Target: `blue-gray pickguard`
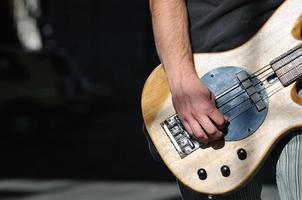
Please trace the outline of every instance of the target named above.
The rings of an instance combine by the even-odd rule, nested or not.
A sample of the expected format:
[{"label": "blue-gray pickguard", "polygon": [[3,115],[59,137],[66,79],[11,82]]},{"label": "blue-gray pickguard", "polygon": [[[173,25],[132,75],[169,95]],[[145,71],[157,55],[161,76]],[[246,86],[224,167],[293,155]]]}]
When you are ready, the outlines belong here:
[{"label": "blue-gray pickguard", "polygon": [[263,100],[266,106],[266,108],[260,111],[258,111],[249,98],[248,94],[245,91],[240,85],[239,87],[240,82],[235,75],[244,69],[237,67],[221,67],[216,69],[205,74],[201,79],[209,88],[216,97],[235,85],[238,85],[238,87],[222,96],[216,100],[216,105],[224,105],[218,109],[225,114],[231,120],[226,130],[224,140],[229,141],[240,140],[250,135],[254,132],[260,127],[264,120],[267,114],[268,108],[268,101],[267,94],[265,90],[260,82],[258,78],[252,78],[251,80],[253,84],[264,100]]}]

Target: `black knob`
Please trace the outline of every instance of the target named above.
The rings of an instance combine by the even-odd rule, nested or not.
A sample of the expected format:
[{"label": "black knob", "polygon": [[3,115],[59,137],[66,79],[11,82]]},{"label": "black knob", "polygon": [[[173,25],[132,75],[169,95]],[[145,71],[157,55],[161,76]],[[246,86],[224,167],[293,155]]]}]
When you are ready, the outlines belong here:
[{"label": "black knob", "polygon": [[221,167],[221,172],[224,177],[228,177],[230,174],[230,168],[227,166],[225,165]]},{"label": "black knob", "polygon": [[247,157],[247,151],[246,153],[245,149],[242,149],[242,148],[238,150],[237,153],[239,159],[241,160],[245,160]]},{"label": "black knob", "polygon": [[199,169],[197,173],[199,177],[201,180],[205,180],[207,177],[207,173],[205,169],[201,168],[202,169]]}]

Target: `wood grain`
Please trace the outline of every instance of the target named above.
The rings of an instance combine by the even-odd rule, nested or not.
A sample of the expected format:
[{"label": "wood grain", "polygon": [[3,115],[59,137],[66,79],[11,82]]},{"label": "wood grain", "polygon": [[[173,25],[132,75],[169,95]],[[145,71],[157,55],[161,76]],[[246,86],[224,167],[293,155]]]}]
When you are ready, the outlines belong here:
[{"label": "wood grain", "polygon": [[292,34],[295,39],[302,40],[302,14],[298,19],[293,29],[292,30]]},{"label": "wood grain", "polygon": [[[175,176],[187,186],[196,191],[209,194],[226,194],[235,191],[244,185],[255,173],[259,168],[276,142],[284,135],[291,130],[301,126],[302,122],[302,109],[300,105],[294,102],[291,98],[291,93],[293,84],[279,92],[270,98],[268,113],[265,121],[257,131],[250,136],[240,141],[225,142],[222,148],[214,148],[218,145],[217,143],[205,149],[199,149],[185,158],[181,159],[166,134],[159,124],[175,112],[162,66],[160,65],[154,71],[148,79],[145,85],[142,96],[142,111],[146,127],[152,140],[162,159]],[[207,72],[218,67],[225,66],[239,66],[250,72],[255,72],[260,68],[267,65],[272,60],[300,43],[298,35],[299,22],[301,28],[302,0],[286,0],[254,37],[240,47],[225,52],[213,53],[203,53],[194,55],[195,67],[200,77]],[[248,154],[247,159],[243,161],[238,159],[236,153],[239,148],[245,148]],[[228,165],[231,169],[231,175],[226,178],[221,175],[220,168],[223,165]],[[206,169],[208,176],[206,180],[200,180],[196,173],[200,168]]]}]

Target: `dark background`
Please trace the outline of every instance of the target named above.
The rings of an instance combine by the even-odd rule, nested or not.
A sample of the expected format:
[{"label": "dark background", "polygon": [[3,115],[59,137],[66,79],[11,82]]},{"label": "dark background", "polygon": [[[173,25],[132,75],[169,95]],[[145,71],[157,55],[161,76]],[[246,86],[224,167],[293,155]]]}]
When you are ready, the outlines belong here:
[{"label": "dark background", "polygon": [[[51,126],[47,125],[34,134],[24,135],[5,133],[6,137],[2,139],[0,149],[1,159],[0,173],[1,177],[60,178],[88,179],[139,180],[173,180],[170,174],[161,164],[154,162],[149,154],[144,136],[142,132],[142,119],[140,105],[140,97],[144,82],[148,75],[159,62],[156,55],[153,43],[148,6],[147,0],[119,1],[77,0],[52,0],[42,2],[44,17],[53,27],[52,39],[58,47],[63,48],[87,80],[100,88],[100,93],[94,102],[93,113],[89,112],[78,114],[62,113],[54,109],[50,112],[43,112],[38,117],[50,121],[60,121]],[[2,3],[2,23],[1,40],[2,46],[13,46],[23,51],[17,39],[11,16],[5,3]],[[16,112],[12,109],[10,113]]]},{"label": "dark background", "polygon": [[[15,51],[20,52],[26,58],[30,58],[35,65],[40,65],[34,60],[44,59],[56,68],[64,69],[66,65],[72,65],[91,86],[97,90],[97,94],[90,95],[89,100],[73,101],[73,95],[60,94],[60,83],[58,87],[59,93],[65,100],[61,104],[46,105],[41,101],[23,96],[0,101],[2,127],[7,127],[1,130],[0,153],[1,157],[0,176],[6,178],[64,179],[99,180],[132,180],[155,181],[174,181],[173,175],[160,163],[154,161],[149,153],[146,141],[142,131],[143,123],[140,106],[140,97],[144,82],[154,67],[159,64],[154,45],[148,5],[148,0],[116,1],[84,0],[43,0],[43,19],[53,27],[53,33],[46,40],[52,50],[43,52],[43,56],[29,53],[22,48],[17,38],[11,15],[5,0],[1,4],[1,30],[0,35],[1,55],[4,60],[8,57],[15,63]],[[17,133],[9,129],[8,125],[20,110],[28,116],[32,117],[32,121],[44,125],[28,131]],[[9,83],[0,79],[0,95],[4,99],[6,93],[1,92],[3,87],[14,93],[13,83],[23,84],[21,80],[13,80]],[[60,56],[53,55],[60,55],[69,62],[58,62]],[[40,71],[41,80],[47,75]],[[14,47],[12,52],[6,53],[10,47]],[[36,87],[41,83],[36,82]],[[45,67],[42,63],[41,68]]]}]

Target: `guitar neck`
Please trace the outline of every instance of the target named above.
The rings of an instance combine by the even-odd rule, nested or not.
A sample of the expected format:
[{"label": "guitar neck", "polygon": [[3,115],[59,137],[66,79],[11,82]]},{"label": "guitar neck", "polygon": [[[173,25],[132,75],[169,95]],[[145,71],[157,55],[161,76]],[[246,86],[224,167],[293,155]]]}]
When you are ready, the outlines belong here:
[{"label": "guitar neck", "polygon": [[285,87],[289,85],[294,82],[302,76],[302,44],[300,44],[272,61],[271,61],[270,65],[279,79],[283,86]]}]

